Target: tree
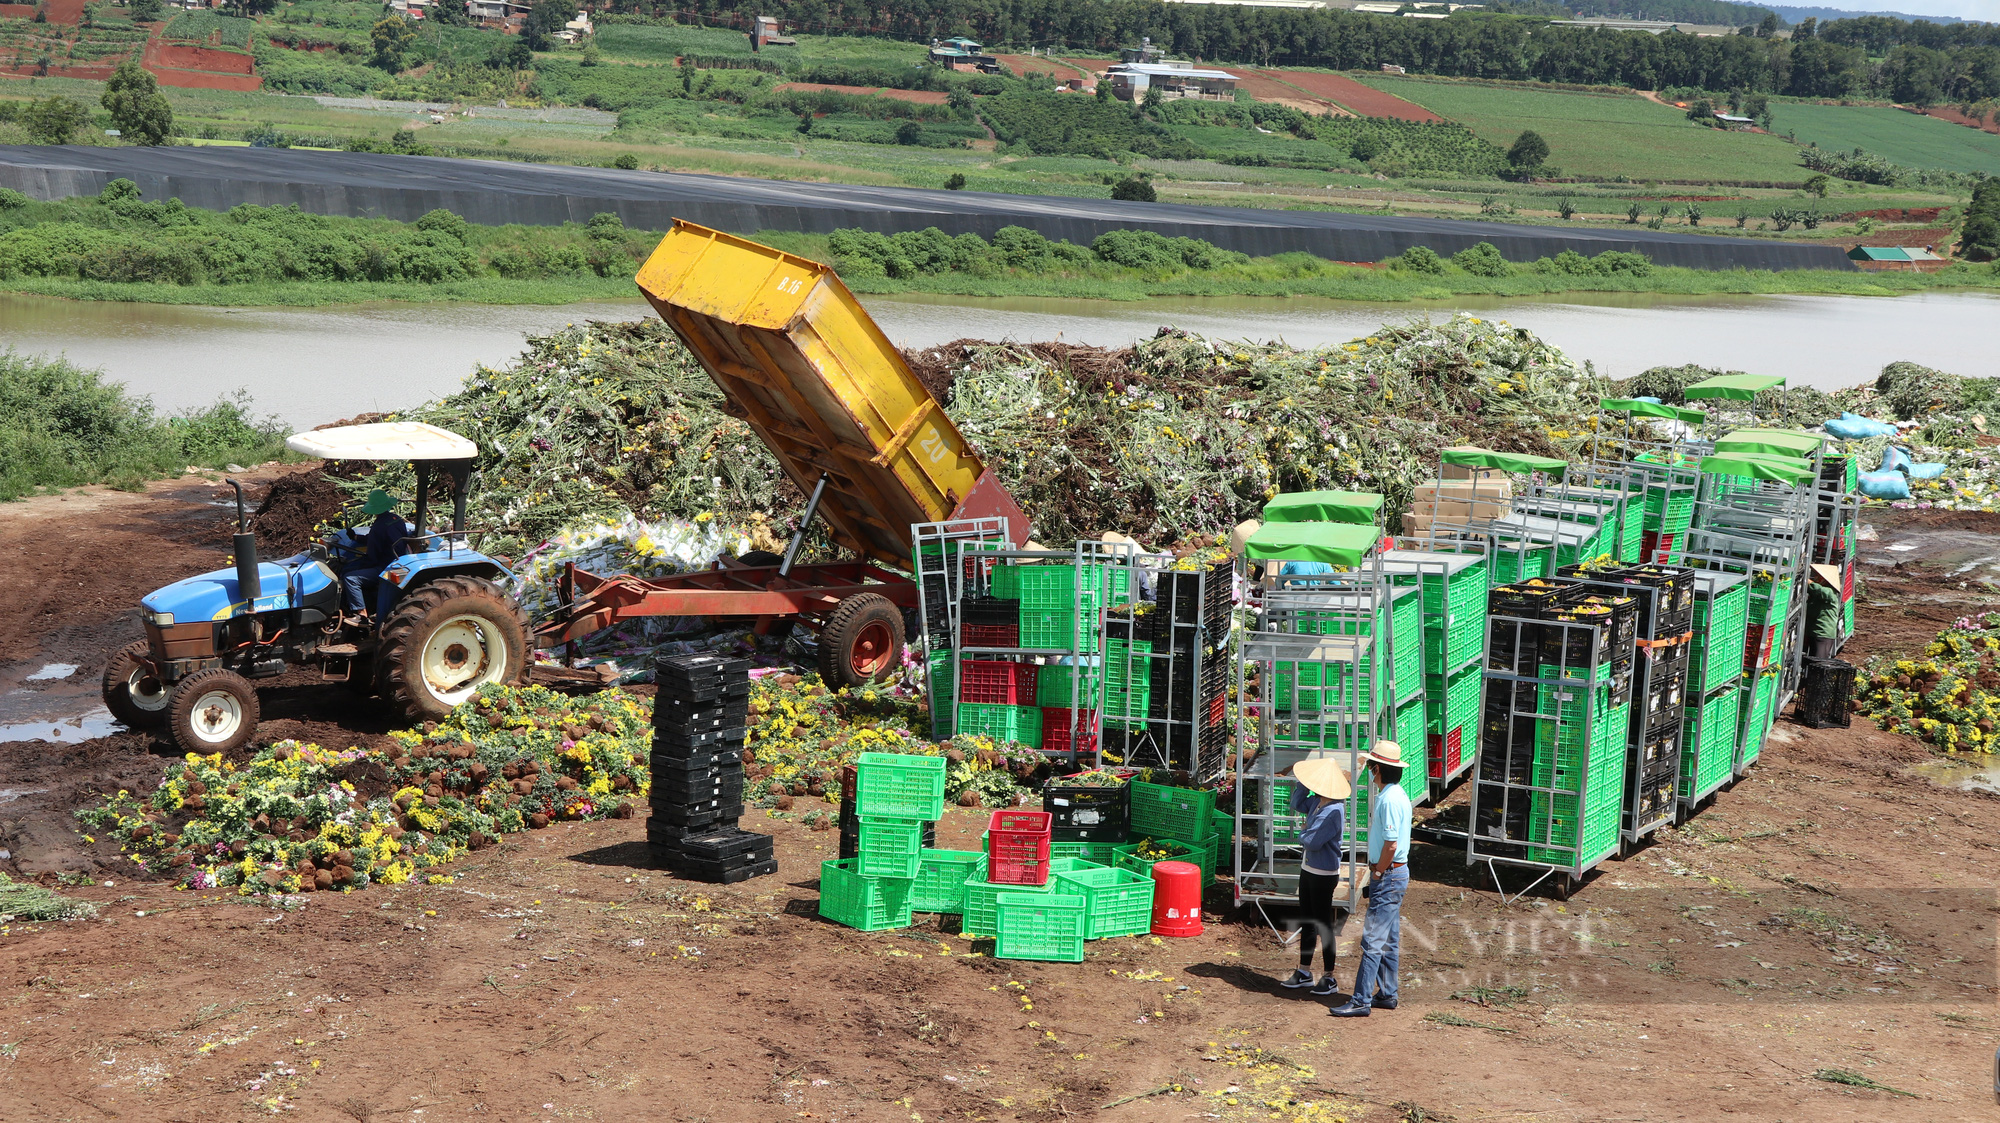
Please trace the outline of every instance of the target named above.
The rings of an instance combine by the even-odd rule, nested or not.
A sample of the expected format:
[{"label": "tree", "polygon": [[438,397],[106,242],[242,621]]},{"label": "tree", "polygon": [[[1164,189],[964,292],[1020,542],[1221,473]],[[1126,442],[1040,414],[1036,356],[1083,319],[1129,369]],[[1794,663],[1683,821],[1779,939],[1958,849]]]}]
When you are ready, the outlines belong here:
[{"label": "tree", "polygon": [[967,177],[961,173],[953,173],[945,179],[944,186],[946,190],[963,190],[967,185]]},{"label": "tree", "polygon": [[1164,102],[1164,96],[1158,87],[1149,85],[1143,99],[1143,108],[1150,113],[1160,108]]},{"label": "tree", "polygon": [[921,143],[922,137],[921,128],[916,121],[906,120],[898,126],[895,132],[895,141],[901,145],[917,145]]},{"label": "tree", "polygon": [[1686,112],[1687,119],[1699,123],[1711,125],[1715,123],[1715,106],[1709,98],[1696,98]]},{"label": "tree", "polygon": [[1773,38],[1779,27],[1778,16],[1774,13],[1769,13],[1756,27],[1756,37],[1766,39]]},{"label": "tree", "polygon": [[1818,19],[1809,17],[1798,24],[1793,30],[1792,41],[1796,43],[1812,40],[1815,36],[1817,29]]},{"label": "tree", "polygon": [[1530,169],[1539,167],[1547,161],[1550,151],[1547,142],[1531,129],[1521,133],[1508,151],[1507,158],[1510,165],[1518,169]]},{"label": "tree", "polygon": [[163,5],[162,0],[131,0],[128,9],[129,17],[136,22],[149,22],[159,20],[163,12]]},{"label": "tree", "polygon": [[947,96],[947,105],[955,112],[963,116],[970,116],[974,105],[973,95],[960,86],[951,90]]},{"label": "tree", "polygon": [[135,58],[127,58],[106,82],[100,105],[109,112],[123,139],[142,145],[155,146],[165,143],[171,134],[173,119],[171,107],[163,95],[159,93],[155,77],[143,68]]},{"label": "tree", "polygon": [[613,167],[624,170],[636,170],[639,165],[636,155],[628,152],[619,154],[613,161]]},{"label": "tree", "polygon": [[522,39],[516,38],[508,47],[505,54],[505,62],[508,67],[515,70],[524,70],[533,66],[534,56],[532,47]]},{"label": "tree", "polygon": [[66,144],[77,130],[85,126],[89,120],[89,111],[85,106],[67,97],[55,96],[39,101],[32,102],[20,113],[20,119],[32,142],[44,144]]},{"label": "tree", "polygon": [[531,48],[537,50],[551,50],[567,23],[577,15],[578,8],[574,0],[537,0],[524,23],[521,35]]},{"label": "tree", "polygon": [[1114,200],[1152,202],[1157,201],[1157,192],[1149,181],[1136,175],[1132,175],[1112,185],[1111,196]]},{"label": "tree", "polygon": [[1808,193],[1819,198],[1827,197],[1832,182],[1829,176],[1822,174],[1815,174],[1807,179],[1803,185],[1803,189]]},{"label": "tree", "polygon": [[371,43],[373,50],[372,64],[392,74],[399,72],[404,68],[404,56],[415,35],[400,16],[389,16],[374,24],[371,33]]}]

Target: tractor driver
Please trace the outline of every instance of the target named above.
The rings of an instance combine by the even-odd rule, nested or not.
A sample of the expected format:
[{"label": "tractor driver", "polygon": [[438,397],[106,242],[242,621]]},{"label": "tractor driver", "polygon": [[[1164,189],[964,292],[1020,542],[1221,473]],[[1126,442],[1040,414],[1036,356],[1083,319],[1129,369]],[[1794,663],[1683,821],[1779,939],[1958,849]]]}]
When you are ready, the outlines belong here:
[{"label": "tractor driver", "polygon": [[409,526],[396,510],[396,499],[379,488],[368,493],[363,506],[364,513],[375,516],[368,533],[365,553],[343,574],[344,604],[347,610],[359,614],[366,613],[368,589],[372,586],[377,588],[377,618],[385,614],[391,587],[381,579],[383,571],[396,558],[396,547],[410,532]]}]

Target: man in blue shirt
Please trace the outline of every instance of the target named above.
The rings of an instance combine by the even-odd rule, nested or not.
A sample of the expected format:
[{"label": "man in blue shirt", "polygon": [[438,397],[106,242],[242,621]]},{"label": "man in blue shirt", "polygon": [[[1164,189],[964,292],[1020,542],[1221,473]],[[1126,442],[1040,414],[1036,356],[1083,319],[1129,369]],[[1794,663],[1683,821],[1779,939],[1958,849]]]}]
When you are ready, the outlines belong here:
[{"label": "man in blue shirt", "polygon": [[1408,796],[1400,787],[1404,765],[1398,743],[1381,739],[1362,759],[1369,767],[1374,795],[1370,810],[1368,854],[1372,880],[1363,892],[1369,903],[1365,912],[1356,984],[1348,1003],[1328,1011],[1335,1017],[1367,1017],[1374,1008],[1393,1010],[1398,1005],[1397,985],[1400,939],[1400,908],[1408,882],[1407,864],[1411,835],[1412,809]]},{"label": "man in blue shirt", "polygon": [[[395,509],[396,499],[379,489],[369,491],[363,506],[364,513],[375,516],[367,536],[365,553],[343,574],[344,605],[350,612],[366,612],[368,588],[382,586],[382,572],[396,557],[395,547],[409,534],[409,526]],[[387,595],[378,595],[377,602],[387,602]],[[377,611],[378,618],[387,605],[381,603]]]},{"label": "man in blue shirt", "polygon": [[[1299,881],[1299,966],[1281,985],[1294,989],[1311,986],[1313,994],[1329,998],[1336,994],[1333,900],[1343,860],[1345,803],[1352,791],[1351,781],[1332,756],[1303,759],[1291,769],[1294,782],[1289,808],[1303,817],[1299,842],[1304,852]],[[1312,963],[1315,946],[1323,943],[1323,972],[1315,986]]]}]

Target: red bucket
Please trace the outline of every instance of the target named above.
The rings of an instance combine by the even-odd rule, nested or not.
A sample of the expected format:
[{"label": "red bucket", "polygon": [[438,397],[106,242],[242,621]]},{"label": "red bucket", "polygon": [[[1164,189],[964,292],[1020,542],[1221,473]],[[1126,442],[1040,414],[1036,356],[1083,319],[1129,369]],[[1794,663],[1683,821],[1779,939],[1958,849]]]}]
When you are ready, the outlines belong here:
[{"label": "red bucket", "polygon": [[1153,864],[1152,873],[1155,883],[1153,916],[1150,931],[1156,935],[1176,937],[1199,936],[1203,930],[1201,915],[1202,874],[1199,866],[1189,862],[1162,861]]}]

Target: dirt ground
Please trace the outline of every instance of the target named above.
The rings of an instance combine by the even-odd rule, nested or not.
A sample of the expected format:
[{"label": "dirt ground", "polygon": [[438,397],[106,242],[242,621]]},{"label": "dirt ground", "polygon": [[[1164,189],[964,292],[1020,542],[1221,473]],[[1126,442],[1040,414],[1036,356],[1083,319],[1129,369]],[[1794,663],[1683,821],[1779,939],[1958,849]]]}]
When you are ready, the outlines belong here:
[{"label": "dirt ground", "polygon": [[[67,816],[95,791],[150,783],[171,752],[134,733],[57,744],[0,738],[0,869],[53,882],[66,871],[99,920],[0,925],[0,1116],[10,1120],[231,1120],[292,1111],[311,1119],[944,1120],[1770,1120],[1993,1119],[1992,1052],[2000,1042],[1995,943],[2000,794],[1954,786],[1921,745],[1868,727],[1809,731],[1784,721],[1753,771],[1686,824],[1602,871],[1568,902],[1504,893],[1459,854],[1420,844],[1405,918],[1402,1006],[1358,1022],[1326,1018],[1324,1003],[1273,985],[1294,958],[1255,911],[1234,911],[1226,884],[1210,893],[1207,932],[1191,939],[1127,938],[1091,943],[1084,964],[1003,962],[932,916],[903,932],[857,933],[817,917],[816,869],[836,837],[760,811],[744,824],[776,836],[780,874],[729,888],[679,881],[648,862],[641,820],[566,825],[515,836],[454,866],[454,883],[307,895],[284,907],[166,889],[84,839]],[[226,547],[217,482],[190,476],[131,494],[93,490],[7,506],[0,521],[0,726],[87,712],[102,656],[138,634],[131,608],[153,586],[220,564]],[[1954,574],[2000,527],[1993,517],[1871,511],[1862,652],[1919,644],[1950,617],[1990,605],[1991,560]],[[300,676],[262,690],[269,735],[362,744],[385,730],[378,714]],[[940,828],[940,845],[976,848],[980,813],[954,810]],[[1351,983],[1356,924],[1341,938],[1341,980]],[[30,679],[50,662],[80,665],[67,679]]]}]

